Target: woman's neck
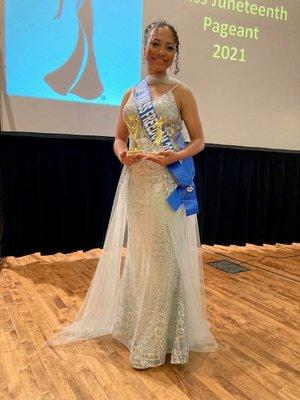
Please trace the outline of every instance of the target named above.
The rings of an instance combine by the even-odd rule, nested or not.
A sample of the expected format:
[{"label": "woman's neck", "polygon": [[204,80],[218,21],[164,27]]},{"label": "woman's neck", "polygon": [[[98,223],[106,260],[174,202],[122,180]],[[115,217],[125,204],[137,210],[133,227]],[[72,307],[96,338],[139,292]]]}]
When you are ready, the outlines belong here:
[{"label": "woman's neck", "polygon": [[147,71],[147,75],[153,76],[157,76],[166,77],[168,76],[166,72],[155,72],[148,70]]},{"label": "woman's neck", "polygon": [[178,80],[165,74],[165,75],[158,74],[152,75],[151,74],[146,76],[147,82],[150,85],[168,85],[176,83],[178,83]]}]

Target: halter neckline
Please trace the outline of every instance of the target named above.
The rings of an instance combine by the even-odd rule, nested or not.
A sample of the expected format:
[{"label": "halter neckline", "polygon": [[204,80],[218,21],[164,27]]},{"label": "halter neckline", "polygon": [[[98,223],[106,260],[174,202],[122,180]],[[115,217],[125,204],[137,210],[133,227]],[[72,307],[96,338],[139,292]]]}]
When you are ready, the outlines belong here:
[{"label": "halter neckline", "polygon": [[164,84],[168,85],[173,84],[178,84],[181,82],[175,78],[171,77],[170,77],[167,75],[147,75],[146,77],[148,84]]}]

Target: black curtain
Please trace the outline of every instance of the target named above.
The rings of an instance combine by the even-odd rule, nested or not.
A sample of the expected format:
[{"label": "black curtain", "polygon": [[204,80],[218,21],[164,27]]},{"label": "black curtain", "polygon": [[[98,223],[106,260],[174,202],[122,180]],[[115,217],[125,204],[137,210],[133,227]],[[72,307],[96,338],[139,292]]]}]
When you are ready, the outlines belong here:
[{"label": "black curtain", "polygon": [[1,261],[2,253],[3,238],[4,224],[4,217],[2,203],[2,197],[3,199],[2,191],[1,176],[0,178],[0,259]]},{"label": "black curtain", "polygon": [[[112,139],[106,138],[63,137],[29,134],[18,134],[0,133],[0,241],[3,228],[2,249],[2,256],[12,255],[19,256],[36,252],[47,254],[58,252],[71,252],[79,249],[86,250],[97,247],[102,247],[121,167],[112,150]],[[207,145],[204,151],[194,158],[197,172],[196,183],[201,209],[199,216],[201,241],[205,244],[244,245],[248,242],[260,245],[264,243],[290,243],[300,241],[299,215],[300,161],[299,153],[230,147],[213,145]]]}]

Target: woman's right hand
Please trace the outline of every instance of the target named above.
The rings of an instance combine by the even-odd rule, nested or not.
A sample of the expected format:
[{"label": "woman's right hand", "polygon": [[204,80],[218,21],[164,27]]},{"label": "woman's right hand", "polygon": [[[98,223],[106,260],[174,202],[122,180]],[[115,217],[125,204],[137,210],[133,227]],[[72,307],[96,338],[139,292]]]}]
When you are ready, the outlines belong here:
[{"label": "woman's right hand", "polygon": [[128,166],[133,164],[141,160],[141,159],[145,157],[146,156],[142,153],[139,153],[135,155],[127,155],[127,151],[125,150],[120,154],[119,158],[122,164],[123,164]]}]

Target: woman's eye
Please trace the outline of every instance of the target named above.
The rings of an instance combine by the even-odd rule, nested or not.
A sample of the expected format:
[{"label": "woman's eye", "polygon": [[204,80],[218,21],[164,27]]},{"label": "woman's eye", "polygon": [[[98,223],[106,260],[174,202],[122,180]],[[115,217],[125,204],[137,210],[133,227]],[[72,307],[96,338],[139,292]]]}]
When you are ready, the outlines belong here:
[{"label": "woman's eye", "polygon": [[153,42],[155,43],[152,42],[153,47],[154,46],[157,46],[159,44],[157,43]]},{"label": "woman's eye", "polygon": [[174,49],[174,47],[168,47],[168,50],[173,51]]}]

